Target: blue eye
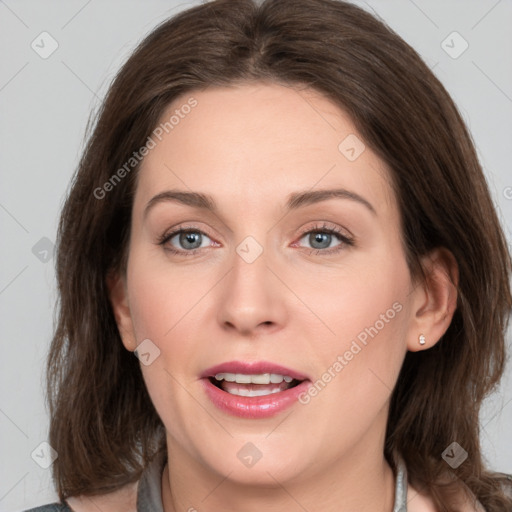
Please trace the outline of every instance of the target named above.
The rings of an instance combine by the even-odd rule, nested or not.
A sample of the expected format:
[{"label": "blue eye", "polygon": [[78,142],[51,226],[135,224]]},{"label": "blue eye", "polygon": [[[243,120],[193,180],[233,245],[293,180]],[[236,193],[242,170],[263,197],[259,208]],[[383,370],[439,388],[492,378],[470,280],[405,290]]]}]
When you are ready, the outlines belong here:
[{"label": "blue eye", "polygon": [[[186,229],[178,229],[170,233],[163,234],[158,243],[161,245],[165,246],[166,250],[174,254],[190,255],[194,255],[197,251],[203,247],[202,243],[204,237],[209,238],[205,233],[197,229],[190,228]],[[177,240],[173,244],[179,244],[184,249],[176,249],[172,246],[167,246],[172,242],[173,238]]]},{"label": "blue eye", "polygon": [[[347,246],[354,246],[354,240],[346,235],[336,228],[329,228],[325,225],[317,227],[304,232],[300,240],[306,238],[311,245],[310,254],[321,254],[326,255],[336,253],[342,250]],[[334,247],[330,247],[333,240],[333,238],[337,239],[340,243]]]},{"label": "blue eye", "polygon": [[[211,240],[209,236],[201,230],[194,227],[186,227],[179,226],[178,228],[169,233],[165,233],[158,239],[158,244],[164,247],[166,251],[172,254],[187,256],[195,255],[203,249],[212,245],[206,241]],[[315,226],[307,231],[303,231],[299,240],[306,238],[311,245],[308,252],[312,254],[330,255],[341,251],[348,246],[354,246],[354,240],[335,227],[329,227],[325,224],[321,226]],[[330,247],[333,239],[337,239],[340,243],[334,247]],[[293,244],[294,248],[298,244]]]},{"label": "blue eye", "polygon": [[[307,238],[308,242],[313,245],[313,249],[319,250],[328,248],[335,237],[339,239],[338,235],[328,231],[313,231],[303,237],[303,238]],[[319,245],[322,247],[314,247],[314,243]]]}]

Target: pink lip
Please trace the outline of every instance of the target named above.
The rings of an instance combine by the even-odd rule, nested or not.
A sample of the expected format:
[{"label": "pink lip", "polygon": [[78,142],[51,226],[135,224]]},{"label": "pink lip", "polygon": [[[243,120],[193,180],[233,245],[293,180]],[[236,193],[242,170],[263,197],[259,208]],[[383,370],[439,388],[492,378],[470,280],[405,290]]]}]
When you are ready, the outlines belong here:
[{"label": "pink lip", "polygon": [[[285,367],[264,361],[249,363],[233,361],[217,365],[206,370],[200,375],[206,394],[215,406],[227,413],[244,418],[255,419],[271,417],[290,407],[311,384],[311,380],[305,375]],[[218,373],[240,373],[251,374],[272,373],[289,376],[304,381],[292,388],[265,396],[253,397],[248,397],[233,395],[220,389],[210,382],[210,378]]]},{"label": "pink lip", "polygon": [[212,377],[219,373],[237,373],[252,374],[273,373],[291,377],[298,380],[303,380],[308,379],[310,380],[308,376],[286,367],[266,361],[249,362],[235,361],[230,361],[228,362],[222,363],[209,368],[202,372],[200,376],[201,378]]}]

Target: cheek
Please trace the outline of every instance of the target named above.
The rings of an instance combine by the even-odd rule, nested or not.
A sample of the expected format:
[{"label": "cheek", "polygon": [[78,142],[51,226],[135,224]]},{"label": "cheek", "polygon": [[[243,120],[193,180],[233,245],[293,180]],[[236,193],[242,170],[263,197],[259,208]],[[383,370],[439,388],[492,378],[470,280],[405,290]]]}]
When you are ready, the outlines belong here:
[{"label": "cheek", "polygon": [[[345,268],[333,282],[333,274],[317,275],[315,292],[309,292],[308,299],[311,309],[317,312],[325,327],[321,336],[316,335],[311,367],[316,369],[315,376],[318,382],[315,393],[318,408],[327,411],[336,411],[342,409],[349,415],[367,404],[370,408],[362,412],[358,422],[362,421],[364,415],[368,413],[367,422],[380,409],[389,396],[398,376],[406,351],[406,336],[408,321],[408,309],[409,271],[404,258],[399,256],[372,260],[367,262],[359,261],[358,267]],[[341,420],[334,415],[332,421],[339,424]],[[305,294],[309,283],[304,288]]]},{"label": "cheek", "polygon": [[399,255],[395,258],[384,254],[380,258],[368,253],[367,257],[357,257],[337,270],[332,268],[321,268],[310,278],[304,280],[304,273],[296,272],[300,276],[293,285],[294,290],[308,309],[314,314],[304,316],[318,328],[318,323],[322,324],[315,338],[315,351],[331,356],[350,348],[352,340],[357,339],[364,345],[365,341],[370,345],[369,340],[375,340],[372,347],[384,346],[389,339],[396,339],[402,328],[406,315],[401,313],[404,309],[404,304],[409,286],[409,273],[405,259]]},{"label": "cheek", "polygon": [[202,270],[181,267],[165,259],[160,255],[156,259],[153,253],[149,255],[140,250],[140,254],[135,253],[130,263],[128,274],[130,308],[133,325],[138,340],[149,338],[153,340],[158,344],[170,341],[189,319],[188,315],[194,313],[194,309],[202,298],[213,286],[212,273]]},{"label": "cheek", "polygon": [[168,265],[164,267],[143,257],[133,256],[128,270],[130,305],[134,333],[139,344],[148,338],[156,347],[157,355],[150,364],[144,365],[141,361],[141,371],[152,403],[167,429],[172,429],[173,434],[185,443],[187,438],[186,434],[195,426],[189,423],[197,417],[196,402],[190,399],[189,390],[193,388],[197,376],[193,369],[197,356],[197,347],[189,330],[194,311],[193,307],[204,293],[202,281],[179,278],[182,274]]},{"label": "cheek", "polygon": [[138,253],[134,251],[128,270],[130,309],[134,334],[138,343],[148,339],[156,346],[155,352],[158,356],[151,365],[141,367],[149,392],[158,410],[160,405],[169,413],[168,404],[176,402],[182,391],[181,385],[187,388],[194,385],[198,371],[198,360],[201,353],[201,309],[215,283],[212,272],[194,269],[190,266],[184,269],[162,258],[150,257],[142,251]]}]

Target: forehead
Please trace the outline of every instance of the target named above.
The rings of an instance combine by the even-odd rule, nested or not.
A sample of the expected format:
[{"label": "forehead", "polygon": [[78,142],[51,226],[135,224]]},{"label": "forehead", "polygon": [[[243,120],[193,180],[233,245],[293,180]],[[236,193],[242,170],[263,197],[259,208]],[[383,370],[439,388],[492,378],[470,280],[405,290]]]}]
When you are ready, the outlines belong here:
[{"label": "forehead", "polygon": [[258,205],[262,210],[267,204],[283,203],[286,196],[298,190],[343,187],[364,196],[379,210],[394,208],[394,201],[386,165],[365,145],[348,114],[320,93],[310,89],[298,89],[275,84],[258,83],[226,87],[213,87],[184,94],[173,101],[163,114],[151,137],[155,143],[141,165],[134,208],[142,208],[150,198],[166,189],[189,189],[217,197],[220,202],[237,202],[245,207]]}]

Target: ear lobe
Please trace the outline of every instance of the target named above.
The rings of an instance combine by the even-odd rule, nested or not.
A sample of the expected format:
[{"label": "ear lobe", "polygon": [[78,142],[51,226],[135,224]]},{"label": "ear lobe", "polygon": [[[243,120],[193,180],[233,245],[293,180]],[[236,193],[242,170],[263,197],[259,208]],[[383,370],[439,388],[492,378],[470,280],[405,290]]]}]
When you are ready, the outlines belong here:
[{"label": "ear lobe", "polygon": [[[409,351],[415,351],[430,348],[438,342],[449,327],[457,306],[457,288],[459,280],[458,266],[454,256],[448,249],[441,247],[435,249],[421,260],[425,270],[426,280],[414,290],[414,316],[411,322],[407,344]],[[426,342],[423,346],[419,344],[419,335],[424,335]]]},{"label": "ear lobe", "polygon": [[107,287],[109,291],[109,297],[118,329],[124,346],[128,350],[133,352],[136,348],[136,344],[128,298],[126,281],[124,276],[117,274],[109,274],[106,278]]}]

